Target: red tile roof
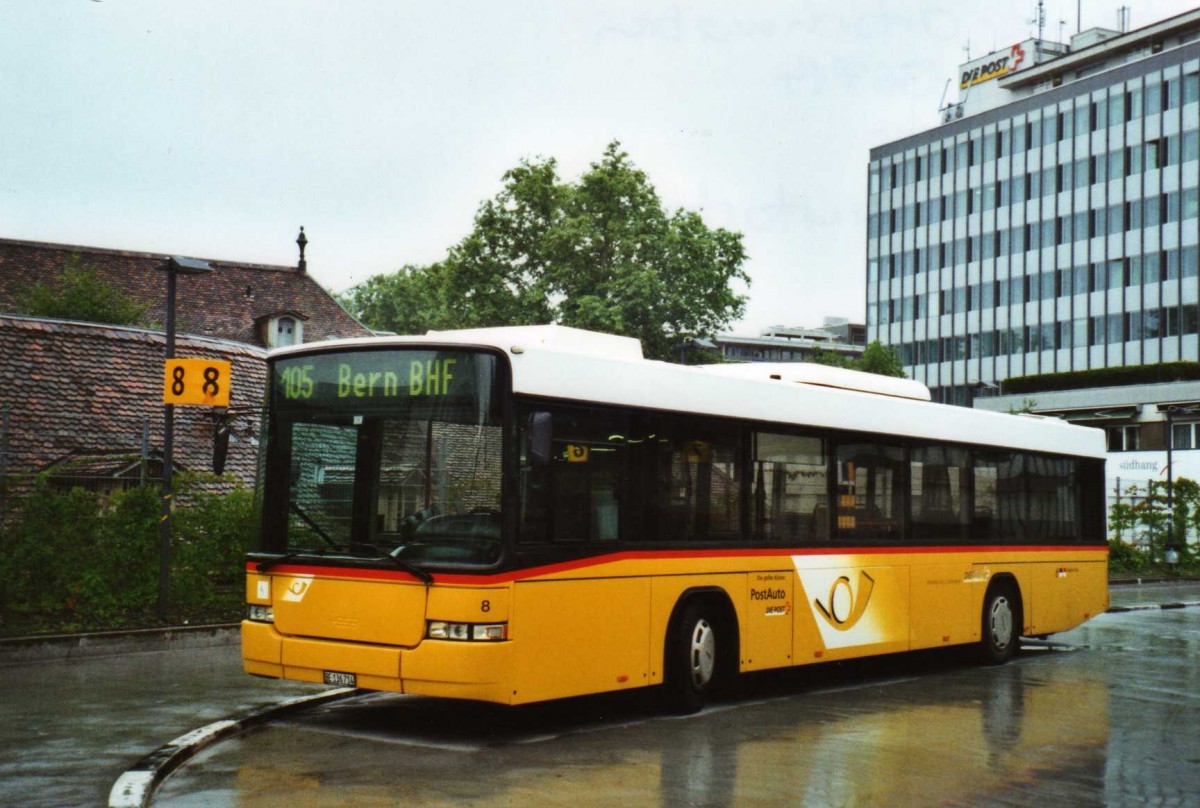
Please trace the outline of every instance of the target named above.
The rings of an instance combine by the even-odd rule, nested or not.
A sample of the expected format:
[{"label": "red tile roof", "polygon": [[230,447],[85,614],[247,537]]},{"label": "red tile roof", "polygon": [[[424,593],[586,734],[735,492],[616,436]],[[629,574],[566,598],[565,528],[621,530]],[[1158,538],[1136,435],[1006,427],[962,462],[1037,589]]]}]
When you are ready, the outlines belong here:
[{"label": "red tile roof", "polygon": [[[143,430],[148,427],[148,447],[151,457],[161,457],[163,422],[162,390],[165,334],[143,329],[0,315],[0,413],[8,416],[6,471],[22,481],[66,458],[105,453],[141,454]],[[226,470],[245,483],[252,484],[256,471],[257,439],[266,369],[265,351],[242,343],[189,336],[177,339],[176,355],[225,359],[232,362],[230,416],[234,437],[230,445]],[[211,469],[215,421],[213,407],[179,407],[175,411],[175,459],[182,468],[202,471]]]},{"label": "red tile roof", "polygon": [[[350,316],[310,275],[295,268],[218,260],[208,260],[215,271],[198,275],[179,273],[177,289],[177,331],[236,341],[261,346],[265,344],[257,325],[266,317],[287,313],[300,316],[304,323],[304,342],[311,342],[333,337],[369,336],[370,331]],[[18,300],[34,283],[55,281],[70,254],[79,254],[82,264],[133,299],[151,305],[139,325],[160,327],[165,321],[166,273],[164,269],[167,255],[0,239],[0,313],[20,314]]]}]

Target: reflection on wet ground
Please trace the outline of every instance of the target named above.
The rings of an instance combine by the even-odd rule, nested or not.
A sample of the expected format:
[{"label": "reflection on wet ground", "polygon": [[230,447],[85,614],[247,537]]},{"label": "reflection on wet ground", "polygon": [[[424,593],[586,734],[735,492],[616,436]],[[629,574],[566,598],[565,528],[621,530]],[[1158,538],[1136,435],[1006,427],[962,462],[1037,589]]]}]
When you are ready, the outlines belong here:
[{"label": "reflection on wet ground", "polygon": [[28,806],[106,805],[112,784],[125,768],[161,744],[206,723],[307,692],[316,692],[326,688],[255,679],[242,674],[239,646],[196,648],[0,666],[0,804]]},{"label": "reflection on wet ground", "polygon": [[[917,654],[748,677],[743,694],[687,719],[661,717],[653,708],[652,694],[573,700],[516,709],[377,695],[307,714],[208,750],[167,781],[157,805],[289,805],[431,803],[501,804],[532,799],[547,805],[678,804],[717,805],[933,802],[950,805],[1026,805],[1053,799],[1062,805],[1191,802],[1200,789],[1200,713],[1197,709],[1200,608],[1109,614],[1045,643],[1027,643],[1028,652],[1007,668],[977,668],[950,654]],[[48,806],[102,804],[121,771],[155,747],[202,724],[323,687],[246,677],[241,671],[237,645],[3,666],[0,711],[0,804]],[[1113,588],[1113,603],[1127,605],[1200,602],[1197,583]]]},{"label": "reflection on wet ground", "polygon": [[158,805],[312,805],[412,803],[426,805],[756,805],[769,802],[793,805],[1026,805],[1054,801],[1064,805],[1115,804],[1145,800],[1167,801],[1200,792],[1200,774],[1191,759],[1200,755],[1200,726],[1194,721],[1198,678],[1190,663],[1200,650],[1200,610],[1112,614],[1031,648],[1010,666],[981,669],[956,654],[932,653],[846,663],[751,677],[740,695],[686,719],[658,716],[647,695],[579,699],[514,709],[376,694],[312,712],[209,751],[165,784]]}]

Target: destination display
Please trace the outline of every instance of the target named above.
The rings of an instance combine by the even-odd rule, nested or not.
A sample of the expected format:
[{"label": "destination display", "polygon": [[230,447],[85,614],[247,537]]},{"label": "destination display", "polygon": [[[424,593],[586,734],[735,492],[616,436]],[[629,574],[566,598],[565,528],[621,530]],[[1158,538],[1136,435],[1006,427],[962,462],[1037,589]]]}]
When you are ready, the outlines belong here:
[{"label": "destination display", "polygon": [[496,359],[492,355],[461,351],[397,350],[374,350],[313,355],[277,360],[273,370],[273,393],[276,406],[283,410],[385,411],[397,408],[410,409],[416,403],[435,404],[439,407],[471,404],[473,409],[479,400],[492,401]]}]

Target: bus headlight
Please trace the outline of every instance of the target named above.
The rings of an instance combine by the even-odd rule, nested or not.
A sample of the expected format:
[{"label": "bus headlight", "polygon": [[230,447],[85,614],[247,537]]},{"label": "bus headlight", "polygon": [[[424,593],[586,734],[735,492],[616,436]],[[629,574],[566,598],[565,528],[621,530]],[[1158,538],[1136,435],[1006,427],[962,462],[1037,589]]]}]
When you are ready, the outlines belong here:
[{"label": "bus headlight", "polygon": [[462,641],[502,641],[507,639],[507,623],[481,624],[460,623],[441,621],[429,621],[427,628],[427,638],[432,639]]},{"label": "bus headlight", "polygon": [[274,619],[273,612],[273,608],[269,606],[254,604],[248,605],[248,619],[252,621],[273,623]]}]

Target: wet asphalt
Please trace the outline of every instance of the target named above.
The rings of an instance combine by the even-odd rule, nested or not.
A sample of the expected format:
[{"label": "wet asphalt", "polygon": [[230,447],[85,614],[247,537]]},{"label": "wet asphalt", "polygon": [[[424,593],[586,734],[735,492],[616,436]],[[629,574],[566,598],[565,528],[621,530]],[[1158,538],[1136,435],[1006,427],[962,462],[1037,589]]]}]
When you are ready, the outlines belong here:
[{"label": "wet asphalt", "polygon": [[111,786],[126,767],[168,741],[204,724],[290,698],[301,693],[322,691],[324,687],[257,679],[243,674],[236,631],[229,631],[224,645],[192,647],[177,642],[165,649],[124,652],[109,656],[93,646],[88,655],[0,665],[0,804],[31,806],[107,805]]},{"label": "wet asphalt", "polygon": [[[1200,582],[1112,586],[1113,613],[1030,649],[1008,669],[980,669],[936,660],[850,667],[848,679],[826,672],[808,678],[758,677],[750,694],[687,719],[665,719],[635,700],[584,699],[513,712],[378,694],[290,717],[276,726],[212,746],[165,782],[155,805],[392,804],[402,799],[417,804],[813,804],[1024,804],[1051,799],[1073,804],[1185,804],[1200,791],[1200,693],[1194,683],[1200,615]],[[153,749],[199,726],[327,688],[247,677],[241,670],[235,631],[221,644],[173,644],[105,655],[102,643],[85,655],[15,661],[0,651],[0,804],[37,806],[104,805],[121,772]],[[887,790],[862,784],[891,782]],[[856,767],[875,776],[851,776]]]}]

